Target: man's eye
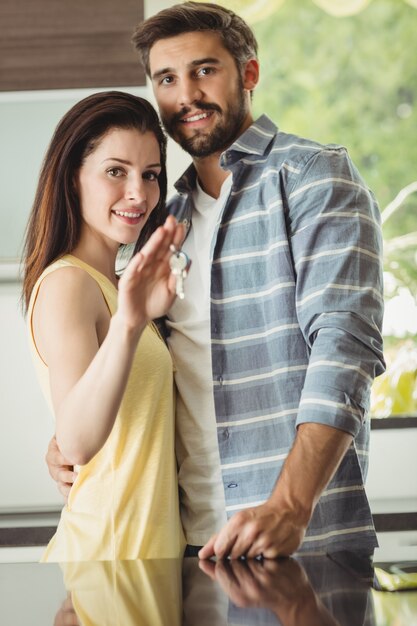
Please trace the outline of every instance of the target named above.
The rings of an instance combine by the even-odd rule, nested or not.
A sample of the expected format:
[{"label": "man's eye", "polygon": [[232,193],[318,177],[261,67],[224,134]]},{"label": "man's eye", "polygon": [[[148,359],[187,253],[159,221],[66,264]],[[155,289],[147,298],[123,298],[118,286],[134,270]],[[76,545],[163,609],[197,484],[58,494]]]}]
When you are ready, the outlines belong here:
[{"label": "man's eye", "polygon": [[161,79],[160,84],[165,85],[167,85],[172,84],[173,80],[173,77],[169,76],[166,76]]},{"label": "man's eye", "polygon": [[204,68],[200,68],[200,69],[198,72],[199,75],[201,75],[205,76],[210,74],[214,72],[213,68],[209,67],[202,67]]}]

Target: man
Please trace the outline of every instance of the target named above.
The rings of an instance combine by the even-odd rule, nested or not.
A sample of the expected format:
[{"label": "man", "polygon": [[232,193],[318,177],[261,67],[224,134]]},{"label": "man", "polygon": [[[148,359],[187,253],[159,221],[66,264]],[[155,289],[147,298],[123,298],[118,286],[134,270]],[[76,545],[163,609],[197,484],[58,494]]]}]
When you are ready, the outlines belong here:
[{"label": "man", "polygon": [[371,381],[384,370],[380,329],[383,309],[379,212],[374,198],[341,146],[323,146],[305,139],[280,132],[266,115],[253,122],[250,99],[259,77],[256,41],[250,28],[231,11],[210,3],[185,2],[162,11],[137,27],[133,40],[152,82],[161,117],[168,133],[193,157],[193,163],[177,184],[178,195],[171,201],[171,212],[191,226],[183,248],[193,260],[184,300],[176,302],[168,317],[169,341],[177,371],[177,452],[183,523],[189,545],[202,547],[199,557],[274,557],[301,551],[374,550],[376,538],[363,484],[367,469],[369,423],[366,419]]}]

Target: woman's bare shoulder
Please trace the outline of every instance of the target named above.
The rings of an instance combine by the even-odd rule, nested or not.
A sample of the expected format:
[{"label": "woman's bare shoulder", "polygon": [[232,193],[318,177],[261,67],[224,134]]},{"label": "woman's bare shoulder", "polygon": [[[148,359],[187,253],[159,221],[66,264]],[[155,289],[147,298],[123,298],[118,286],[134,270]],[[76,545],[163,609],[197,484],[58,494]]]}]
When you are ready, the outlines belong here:
[{"label": "woman's bare shoulder", "polygon": [[88,272],[81,268],[73,266],[62,266],[47,274],[43,279],[40,285],[37,297],[36,306],[52,306],[56,309],[68,308],[76,310],[77,308],[83,309],[101,305],[103,301],[102,292],[97,282]]},{"label": "woman's bare shoulder", "polygon": [[89,343],[90,339],[97,342],[97,327],[102,320],[109,317],[109,313],[99,285],[90,274],[81,268],[66,266],[57,269],[45,276],[41,283],[33,310],[32,319],[32,327],[39,351],[46,363],[50,361],[52,353],[56,352],[57,344],[68,346],[68,342],[75,341],[78,337],[79,343]]}]

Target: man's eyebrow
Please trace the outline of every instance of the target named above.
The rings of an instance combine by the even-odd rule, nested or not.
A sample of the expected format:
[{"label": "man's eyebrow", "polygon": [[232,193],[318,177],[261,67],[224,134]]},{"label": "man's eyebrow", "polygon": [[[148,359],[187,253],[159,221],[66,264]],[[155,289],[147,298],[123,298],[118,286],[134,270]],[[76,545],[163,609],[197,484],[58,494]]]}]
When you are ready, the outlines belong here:
[{"label": "man's eyebrow", "polygon": [[[191,68],[197,67],[205,64],[209,64],[216,65],[220,64],[220,60],[215,57],[205,57],[200,59],[196,59],[192,61],[188,64],[188,67]],[[175,73],[175,68],[169,67],[165,67],[153,73],[151,78],[154,80],[166,74]]]},{"label": "man's eyebrow", "polygon": [[201,65],[206,64],[219,64],[220,62],[219,58],[213,57],[206,57],[201,59],[197,59],[191,62],[190,65],[192,67]]}]

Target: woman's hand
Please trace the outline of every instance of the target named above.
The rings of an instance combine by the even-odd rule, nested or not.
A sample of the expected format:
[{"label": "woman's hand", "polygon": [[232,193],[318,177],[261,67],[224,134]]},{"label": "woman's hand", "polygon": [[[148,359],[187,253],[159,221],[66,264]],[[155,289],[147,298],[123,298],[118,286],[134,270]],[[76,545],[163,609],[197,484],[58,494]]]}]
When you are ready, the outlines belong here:
[{"label": "woman's hand", "polygon": [[175,298],[176,281],[170,270],[169,259],[172,253],[170,246],[180,247],[184,237],[184,228],[182,224],[178,224],[174,217],[169,216],[164,225],[158,228],[143,247],[141,251],[132,258],[119,281],[119,291],[117,316],[123,321],[127,328],[136,329],[142,328],[151,320],[160,317],[166,313],[171,306]]}]

